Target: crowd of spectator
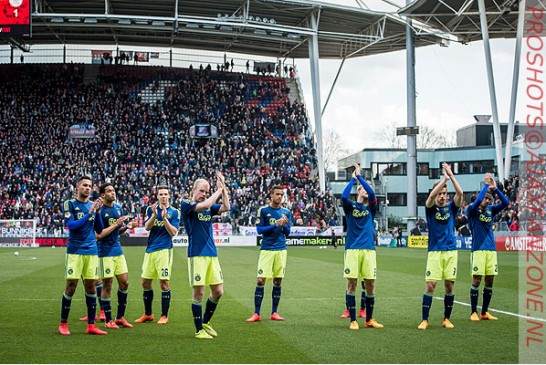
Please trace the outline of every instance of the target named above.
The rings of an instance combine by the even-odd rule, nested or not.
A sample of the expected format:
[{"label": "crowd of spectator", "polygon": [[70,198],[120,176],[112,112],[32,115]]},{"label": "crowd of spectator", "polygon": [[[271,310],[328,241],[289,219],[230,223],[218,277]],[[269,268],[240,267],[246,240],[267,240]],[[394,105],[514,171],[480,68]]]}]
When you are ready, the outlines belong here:
[{"label": "crowd of spectator", "polygon": [[[85,65],[77,64],[58,65],[22,65],[0,66],[0,153],[2,161],[0,169],[0,219],[37,219],[40,227],[59,231],[63,227],[62,202],[74,197],[75,178],[83,174],[91,176],[96,184],[111,182],[116,186],[119,201],[130,214],[142,218],[146,207],[153,201],[155,185],[166,182],[174,193],[173,205],[178,206],[179,200],[189,198],[192,182],[197,178],[212,178],[216,170],[222,170],[231,189],[232,210],[221,219],[232,224],[236,233],[238,225],[254,225],[258,208],[267,203],[268,188],[273,183],[280,183],[285,187],[287,204],[293,213],[295,224],[318,226],[337,223],[337,217],[330,192],[321,195],[318,179],[316,150],[304,107],[298,100],[289,102],[290,91],[283,79],[203,69],[195,70],[152,67],[102,66],[96,80],[84,83]],[[148,85],[157,85],[158,80],[173,80],[178,87],[165,88],[164,99],[151,104],[142,101],[137,91]],[[219,137],[203,139],[190,137],[190,127],[197,123],[206,123],[217,128]],[[95,130],[93,138],[70,138],[69,129],[74,125]]]}]

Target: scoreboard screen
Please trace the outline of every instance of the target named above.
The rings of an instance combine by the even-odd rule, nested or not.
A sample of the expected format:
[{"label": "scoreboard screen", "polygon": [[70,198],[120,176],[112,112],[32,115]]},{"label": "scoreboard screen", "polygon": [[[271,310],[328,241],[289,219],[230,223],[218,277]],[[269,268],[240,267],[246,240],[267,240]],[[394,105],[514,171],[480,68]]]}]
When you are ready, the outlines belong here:
[{"label": "scoreboard screen", "polygon": [[31,37],[31,0],[0,0],[0,38],[14,38]]}]

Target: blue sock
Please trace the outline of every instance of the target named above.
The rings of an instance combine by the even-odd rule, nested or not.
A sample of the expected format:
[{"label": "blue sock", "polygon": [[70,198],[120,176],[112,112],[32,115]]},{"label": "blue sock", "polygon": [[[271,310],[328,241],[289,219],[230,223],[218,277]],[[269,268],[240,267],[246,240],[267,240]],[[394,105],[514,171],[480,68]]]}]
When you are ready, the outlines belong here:
[{"label": "blue sock", "polygon": [[152,315],[152,305],[154,294],[154,293],[153,289],[144,289],[143,293],[143,297],[145,312],[146,315]]},{"label": "blue sock", "polygon": [[429,314],[432,303],[432,295],[427,293],[426,292],[423,296],[422,307],[422,320],[428,320],[429,318]]},{"label": "blue sock", "polygon": [[471,286],[470,293],[471,313],[477,312],[478,299],[479,295],[478,287],[474,286]]},{"label": "blue sock", "polygon": [[205,312],[203,318],[203,323],[209,323],[215,311],[218,304],[218,302],[215,302],[209,297],[206,303]]},{"label": "blue sock", "polygon": [[111,299],[109,298],[105,299],[100,299],[101,306],[104,311],[105,315],[105,322],[108,322],[112,320],[111,307]]},{"label": "blue sock", "polygon": [[360,309],[362,310],[366,309],[366,291],[364,290],[362,290],[361,294],[361,298]]},{"label": "blue sock", "polygon": [[63,293],[61,311],[61,317],[60,322],[63,323],[67,323],[70,310],[71,306],[72,297],[67,295],[66,293]]},{"label": "blue sock", "polygon": [[370,294],[366,294],[365,298],[366,300],[366,304],[365,302],[366,308],[366,322],[367,322],[373,318],[373,312],[374,308],[375,298],[374,294],[368,295]]},{"label": "blue sock", "polygon": [[194,301],[192,303],[192,311],[196,332],[198,332],[203,329],[202,312],[202,305],[200,302]]},{"label": "blue sock", "polygon": [[346,295],[346,306],[349,311],[350,315],[351,321],[356,321],[356,300],[355,293],[353,292],[348,292],[347,290]]},{"label": "blue sock", "polygon": [[168,317],[168,312],[170,307],[171,297],[171,291],[170,289],[166,291],[162,291],[162,295],[161,300],[162,300],[161,304],[162,312],[162,316]]},{"label": "blue sock", "polygon": [[445,294],[444,299],[444,318],[445,318],[449,319],[452,312],[454,301],[454,293],[449,293],[451,294]]},{"label": "blue sock", "polygon": [[256,286],[255,293],[254,301],[255,303],[255,313],[260,314],[261,306],[264,294],[264,287],[262,286]]},{"label": "blue sock", "polygon": [[87,308],[88,320],[88,324],[94,324],[95,317],[96,313],[96,306],[97,298],[96,294],[91,294],[85,293],[86,304]]},{"label": "blue sock", "polygon": [[118,294],[117,292],[118,298],[118,309],[116,319],[120,319],[120,318],[124,317],[126,308],[127,302],[128,291],[122,291],[118,289]]},{"label": "blue sock", "polygon": [[485,314],[488,310],[489,305],[491,300],[492,294],[492,287],[490,286],[484,286],[483,293],[483,297],[482,310],[481,314]]},{"label": "blue sock", "polygon": [[281,286],[277,286],[273,285],[272,292],[272,313],[273,313],[277,312],[279,301],[280,303],[281,293]]},{"label": "blue sock", "polygon": [[101,300],[101,296],[103,287],[103,283],[102,282],[96,285],[96,291],[97,297],[99,300],[99,306],[101,310],[103,309]]}]

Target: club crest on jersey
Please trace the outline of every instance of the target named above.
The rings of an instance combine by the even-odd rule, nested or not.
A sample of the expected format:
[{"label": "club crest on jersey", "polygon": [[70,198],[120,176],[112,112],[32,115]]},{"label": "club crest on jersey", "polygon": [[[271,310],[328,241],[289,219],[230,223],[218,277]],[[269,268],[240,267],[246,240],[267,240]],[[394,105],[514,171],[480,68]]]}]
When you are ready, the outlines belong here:
[{"label": "club crest on jersey", "polygon": [[116,210],[117,214],[121,216],[121,211],[122,210],[118,209]]}]

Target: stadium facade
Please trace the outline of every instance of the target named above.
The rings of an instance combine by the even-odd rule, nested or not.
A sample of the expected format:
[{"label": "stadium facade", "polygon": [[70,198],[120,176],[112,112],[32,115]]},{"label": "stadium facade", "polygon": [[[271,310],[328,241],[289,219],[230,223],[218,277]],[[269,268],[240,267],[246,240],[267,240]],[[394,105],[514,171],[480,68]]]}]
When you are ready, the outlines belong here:
[{"label": "stadium facade", "polygon": [[[493,173],[498,180],[497,163],[493,137],[493,123],[479,121],[475,123],[457,130],[457,144],[462,146],[449,148],[421,149],[417,151],[417,219],[425,217],[425,202],[432,184],[442,177],[441,163],[446,162],[451,164],[454,172],[465,193],[465,202],[469,203],[471,194],[478,192],[483,186],[483,177],[486,172]],[[388,227],[385,217],[399,218],[403,220],[407,219],[408,193],[407,150],[390,148],[365,148],[360,151],[339,160],[337,174],[331,183],[334,196],[339,199],[344,188],[350,179],[354,163],[360,164],[363,176],[373,181],[380,205],[377,218],[382,228]],[[524,137],[525,129],[516,125],[512,153],[511,176],[520,175],[525,166],[525,162],[529,155],[529,150]],[[533,153],[542,156],[546,155],[546,147],[543,145]],[[506,124],[502,124],[501,129],[506,131]],[[448,185],[448,192],[453,192],[453,188]],[[339,208],[340,214],[343,215],[343,210]]]}]

